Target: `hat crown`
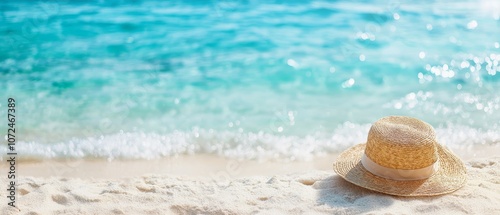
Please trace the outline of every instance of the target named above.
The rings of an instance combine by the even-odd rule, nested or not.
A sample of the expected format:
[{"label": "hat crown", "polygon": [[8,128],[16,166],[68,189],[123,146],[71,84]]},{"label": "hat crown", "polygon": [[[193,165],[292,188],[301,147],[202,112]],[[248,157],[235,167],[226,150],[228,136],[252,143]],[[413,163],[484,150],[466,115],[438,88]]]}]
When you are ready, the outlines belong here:
[{"label": "hat crown", "polygon": [[395,169],[402,169],[409,170],[425,168],[435,163],[437,160],[435,132],[432,126],[420,120],[414,118],[402,116],[391,116],[382,118],[373,124],[369,132],[365,152],[366,156],[376,163],[382,166]]}]

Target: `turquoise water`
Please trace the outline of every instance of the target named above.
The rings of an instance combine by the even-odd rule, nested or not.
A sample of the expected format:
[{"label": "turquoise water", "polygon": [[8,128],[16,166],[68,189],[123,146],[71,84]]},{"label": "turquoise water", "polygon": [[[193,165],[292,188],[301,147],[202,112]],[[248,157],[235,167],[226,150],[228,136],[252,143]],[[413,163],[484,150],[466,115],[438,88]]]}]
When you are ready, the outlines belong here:
[{"label": "turquoise water", "polygon": [[[370,123],[386,115],[407,115],[423,119],[435,126],[440,142],[454,149],[479,144],[500,144],[500,3],[496,1],[363,1],[356,3],[345,1],[204,1],[145,1],[112,3],[64,1],[2,1],[0,20],[0,115],[6,115],[6,99],[11,96],[17,100],[18,149],[21,156],[36,158],[70,157],[135,158],[147,159],[177,155],[205,153],[247,159],[307,159],[317,155],[340,151],[351,145],[365,140]],[[1,123],[0,128],[6,130],[6,123]]]}]

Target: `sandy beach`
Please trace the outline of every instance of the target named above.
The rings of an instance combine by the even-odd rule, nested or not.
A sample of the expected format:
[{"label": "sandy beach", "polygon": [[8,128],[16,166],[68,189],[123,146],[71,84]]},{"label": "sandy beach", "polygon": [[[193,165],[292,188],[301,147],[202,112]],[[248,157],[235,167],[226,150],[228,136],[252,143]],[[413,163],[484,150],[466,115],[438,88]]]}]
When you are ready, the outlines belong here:
[{"label": "sandy beach", "polygon": [[[184,214],[188,215],[307,214],[451,214],[500,215],[500,38],[500,0],[425,1],[333,1],[321,0],[299,1],[236,1],[232,0],[194,1],[131,0],[125,1],[57,1],[0,0],[0,117],[0,130],[3,140],[0,150],[1,215],[33,215]],[[377,193],[362,186],[381,192],[411,196],[447,195],[428,197],[403,197]],[[366,149],[352,145],[366,143]]]},{"label": "sandy beach", "polygon": [[[336,157],[330,156],[320,158],[307,162],[275,162],[239,161],[208,156],[192,156],[150,161],[66,161],[22,162],[18,168],[22,176],[18,181],[18,208],[3,205],[2,214],[188,214],[496,214],[500,213],[500,157],[491,155],[487,157],[466,159],[468,181],[465,187],[451,194],[442,196],[413,198],[384,195],[351,185],[335,174],[330,168]],[[2,196],[8,195],[3,188]]]}]

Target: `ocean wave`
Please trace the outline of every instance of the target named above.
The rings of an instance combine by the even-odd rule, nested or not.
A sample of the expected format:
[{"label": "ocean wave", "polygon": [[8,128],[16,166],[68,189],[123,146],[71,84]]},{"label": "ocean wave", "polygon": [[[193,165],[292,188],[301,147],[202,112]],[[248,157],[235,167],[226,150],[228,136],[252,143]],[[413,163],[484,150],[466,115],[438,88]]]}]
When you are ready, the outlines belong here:
[{"label": "ocean wave", "polygon": [[[153,159],[183,155],[208,154],[229,158],[251,160],[309,160],[317,156],[340,152],[350,146],[365,142],[370,124],[355,124],[347,122],[338,127],[329,134],[320,133],[303,136],[287,136],[261,132],[256,133],[231,132],[194,129],[188,132],[177,131],[167,134],[162,134],[139,132],[134,133],[124,132],[108,135],[70,140],[53,144],[33,142],[17,142],[17,148],[20,157],[28,159],[63,158],[98,158],[111,160],[118,159]],[[452,149],[465,149],[477,145],[493,145],[500,144],[500,133],[498,129],[483,130],[459,125],[450,125],[442,128],[436,128],[436,134],[439,142]],[[6,154],[6,148],[1,148],[0,153]]]}]

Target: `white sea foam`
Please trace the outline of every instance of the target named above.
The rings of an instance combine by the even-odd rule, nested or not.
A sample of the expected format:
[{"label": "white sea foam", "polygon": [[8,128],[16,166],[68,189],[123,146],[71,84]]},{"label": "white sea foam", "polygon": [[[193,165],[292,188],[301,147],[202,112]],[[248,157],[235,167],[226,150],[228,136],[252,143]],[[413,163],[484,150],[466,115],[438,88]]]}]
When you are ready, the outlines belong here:
[{"label": "white sea foam", "polygon": [[[129,133],[125,132],[97,137],[91,137],[84,139],[73,139],[69,141],[52,144],[33,142],[18,142],[17,147],[20,157],[37,159],[50,158],[104,158],[109,160],[118,159],[151,159],[189,154],[210,154],[218,156],[240,159],[271,160],[309,160],[317,156],[339,152],[351,146],[365,141],[370,125],[366,124],[359,124],[345,123],[329,134],[315,134],[304,136],[286,136],[260,132],[261,133],[216,132],[212,130],[193,130],[189,132],[176,131],[168,134],[142,133]],[[437,137],[440,143],[452,149],[465,149],[480,144],[493,145],[500,144],[500,131],[496,130],[480,130],[470,127],[453,125],[445,128],[436,128]],[[6,154],[6,148],[1,148],[0,153]]]},{"label": "white sea foam", "polygon": [[[416,117],[436,126],[439,140],[453,148],[499,143],[500,117],[500,59],[498,38],[490,35],[499,35],[497,7],[472,0],[439,8],[440,4],[427,4],[372,1],[357,3],[315,1],[298,4],[208,2],[204,4],[172,1],[139,1],[119,6],[105,1],[98,4],[86,4],[56,1],[28,7],[25,1],[6,2],[4,18],[0,18],[1,33],[0,54],[0,98],[15,97],[17,137],[20,158],[66,158],[149,159],[187,154],[204,153],[244,159],[306,159],[326,153],[334,153],[365,140],[370,123],[381,117],[389,115],[404,115]],[[7,116],[7,110],[0,100],[0,116]],[[6,132],[7,124],[0,122],[0,131]],[[0,147],[0,152],[6,152],[6,147]]]}]

